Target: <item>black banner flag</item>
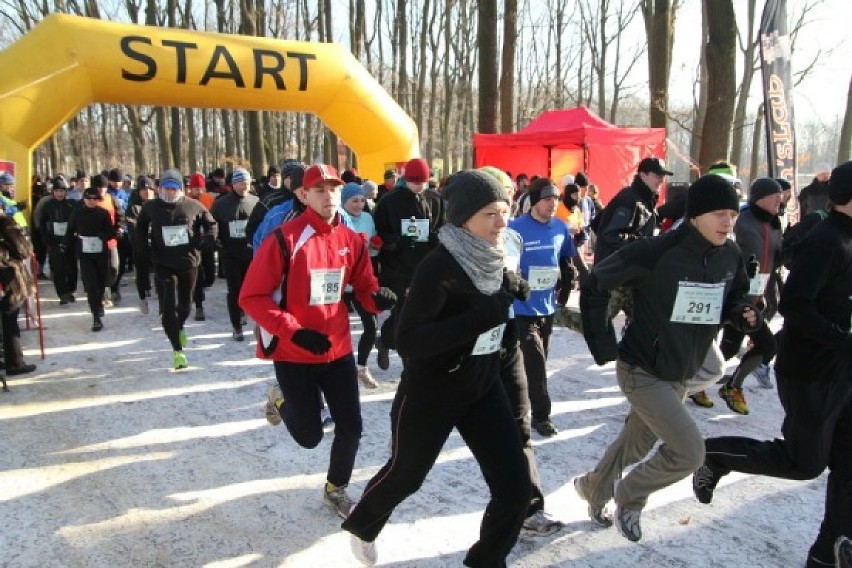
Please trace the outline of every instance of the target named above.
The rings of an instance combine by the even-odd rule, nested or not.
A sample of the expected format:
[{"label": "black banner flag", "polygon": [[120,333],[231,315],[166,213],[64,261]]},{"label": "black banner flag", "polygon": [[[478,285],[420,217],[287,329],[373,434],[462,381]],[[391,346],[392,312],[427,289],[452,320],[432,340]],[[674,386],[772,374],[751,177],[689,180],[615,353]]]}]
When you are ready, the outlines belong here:
[{"label": "black banner flag", "polygon": [[791,217],[796,217],[798,213],[796,194],[796,177],[797,169],[791,73],[791,51],[787,25],[786,0],[766,0],[759,30],[761,63],[764,90],[767,148],[768,176],[775,178],[785,178],[792,184],[793,192],[787,210]]}]

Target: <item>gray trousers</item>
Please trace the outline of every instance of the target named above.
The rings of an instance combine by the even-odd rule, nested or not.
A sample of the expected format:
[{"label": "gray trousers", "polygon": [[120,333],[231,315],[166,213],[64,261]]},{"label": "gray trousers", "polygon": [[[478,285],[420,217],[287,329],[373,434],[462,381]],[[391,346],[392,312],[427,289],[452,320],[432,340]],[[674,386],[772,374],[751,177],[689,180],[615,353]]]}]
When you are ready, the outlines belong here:
[{"label": "gray trousers", "polygon": [[[608,448],[594,470],[581,477],[579,481],[592,506],[602,507],[612,498],[625,509],[642,510],[650,494],[692,474],[704,462],[704,442],[699,430],[683,404],[686,395],[694,389],[701,390],[703,385],[715,383],[722,375],[723,360],[714,341],[701,368],[694,378],[683,384],[660,380],[638,367],[629,365],[621,360],[617,361],[616,372],[620,388],[630,402],[631,408],[619,436]],[[663,442],[654,454],[634,468],[622,480],[622,473],[625,468],[644,459],[653,448],[658,439]]]}]

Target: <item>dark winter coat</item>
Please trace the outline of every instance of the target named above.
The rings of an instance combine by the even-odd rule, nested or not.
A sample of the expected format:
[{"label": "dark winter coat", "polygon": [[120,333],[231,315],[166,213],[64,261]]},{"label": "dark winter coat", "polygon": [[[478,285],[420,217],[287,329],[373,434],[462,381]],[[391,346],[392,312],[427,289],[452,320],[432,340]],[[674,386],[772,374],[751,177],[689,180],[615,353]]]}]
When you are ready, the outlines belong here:
[{"label": "dark winter coat", "polygon": [[[714,246],[688,222],[674,230],[654,238],[641,240],[625,247],[595,266],[590,276],[582,283],[580,304],[586,341],[596,361],[600,364],[616,358],[640,367],[650,374],[663,380],[682,382],[692,377],[699,368],[719,330],[719,325],[676,322],[671,321],[680,282],[725,284],[720,324],[729,324],[742,331],[746,331],[741,314],[747,305],[746,298],[749,284],[739,247],[729,239],[723,246]],[[632,289],[634,302],[634,316],[621,342],[617,344],[612,322],[607,318],[608,292],[622,286]]]},{"label": "dark winter coat", "polygon": [[800,244],[781,294],[779,310],[785,319],[776,364],[776,371],[802,380],[831,380],[839,376],[845,376],[852,380],[852,337],[849,330],[852,323],[852,218],[839,212],[831,212],[826,219],[813,228]]},{"label": "dark winter coat", "polygon": [[596,262],[600,262],[626,245],[639,239],[653,236],[657,218],[655,209],[658,196],[636,175],[630,186],[623,189],[611,200],[600,214],[593,227],[597,237],[595,252]]}]

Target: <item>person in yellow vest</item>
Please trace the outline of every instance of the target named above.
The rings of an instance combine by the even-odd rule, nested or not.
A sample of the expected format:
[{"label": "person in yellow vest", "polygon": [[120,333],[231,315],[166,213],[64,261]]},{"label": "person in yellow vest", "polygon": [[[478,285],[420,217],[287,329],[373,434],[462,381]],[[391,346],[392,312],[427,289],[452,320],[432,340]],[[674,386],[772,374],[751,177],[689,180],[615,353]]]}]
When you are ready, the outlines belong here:
[{"label": "person in yellow vest", "polygon": [[15,178],[9,172],[2,172],[0,175],[0,207],[4,210],[6,215],[12,217],[20,228],[24,229],[25,234],[28,234],[28,225],[26,217],[23,212],[26,207],[26,202],[19,202],[15,201]]}]

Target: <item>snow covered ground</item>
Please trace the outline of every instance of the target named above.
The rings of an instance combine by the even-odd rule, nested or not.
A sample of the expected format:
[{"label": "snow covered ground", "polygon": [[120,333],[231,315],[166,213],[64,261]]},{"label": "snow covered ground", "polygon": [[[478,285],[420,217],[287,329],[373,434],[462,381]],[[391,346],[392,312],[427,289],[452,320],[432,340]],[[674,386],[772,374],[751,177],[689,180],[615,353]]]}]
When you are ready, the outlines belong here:
[{"label": "snow covered ground", "polygon": [[[51,284],[41,282],[47,358],[39,361],[36,331],[24,331],[26,359],[39,365],[35,374],[9,378],[11,392],[0,394],[0,565],[12,567],[78,566],[335,567],[357,566],[338,520],[321,502],[331,436],[312,451],[297,447],[283,427],[270,427],[263,418],[264,393],[272,381],[272,366],[254,359],[254,341],[232,342],[226,313],[224,281],[220,279],[208,293],[207,322],[188,321],[190,369],[171,371],[171,352],[155,313],[140,315],[131,283],[123,289],[124,303],[107,311],[104,331],[94,335],[84,301],[59,307]],[[572,477],[591,468],[620,428],[628,406],[616,385],[613,366],[595,367],[580,335],[560,328],[553,337],[549,365],[557,437],[536,440],[536,452],[549,512],[566,522],[566,528],[549,538],[522,537],[508,560],[515,567],[801,567],[822,515],[825,478],[801,483],[733,474],[725,478],[711,506],[700,505],[692,495],[688,479],[653,496],[643,516],[643,541],[631,544],[614,530],[593,527],[571,485]],[[460,566],[467,548],[475,540],[488,493],[477,466],[458,435],[453,434],[421,490],[398,508],[377,541],[380,565],[400,568]],[[380,389],[362,392],[364,434],[350,491],[354,498],[388,457],[389,409],[400,371],[400,360],[393,354],[389,371],[379,371],[370,358]],[[745,383],[752,414],[743,417],[730,412],[714,391],[715,408],[707,410],[687,405],[706,435],[733,433],[767,439],[778,435],[782,416],[775,390],[762,390],[752,381]]]}]

